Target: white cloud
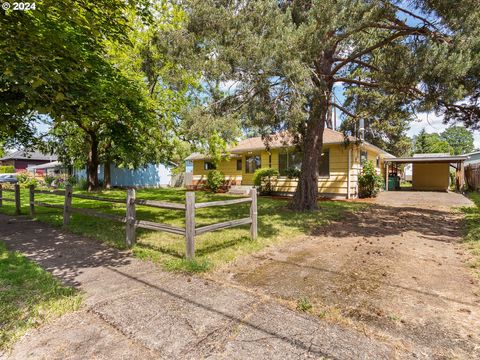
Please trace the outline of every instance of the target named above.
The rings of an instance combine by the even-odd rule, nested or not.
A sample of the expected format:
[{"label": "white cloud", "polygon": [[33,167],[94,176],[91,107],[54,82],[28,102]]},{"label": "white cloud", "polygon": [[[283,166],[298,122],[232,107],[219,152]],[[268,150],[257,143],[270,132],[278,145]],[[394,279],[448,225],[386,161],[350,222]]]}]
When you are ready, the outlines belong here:
[{"label": "white cloud", "polygon": [[[411,122],[410,129],[406,134],[411,137],[417,135],[424,127],[427,133],[440,133],[444,131],[448,126],[443,123],[443,116],[438,116],[433,113],[421,113],[417,115],[417,120]],[[474,142],[475,148],[480,148],[480,132],[476,131],[472,131],[474,138]],[[457,125],[464,126],[459,124]]]}]

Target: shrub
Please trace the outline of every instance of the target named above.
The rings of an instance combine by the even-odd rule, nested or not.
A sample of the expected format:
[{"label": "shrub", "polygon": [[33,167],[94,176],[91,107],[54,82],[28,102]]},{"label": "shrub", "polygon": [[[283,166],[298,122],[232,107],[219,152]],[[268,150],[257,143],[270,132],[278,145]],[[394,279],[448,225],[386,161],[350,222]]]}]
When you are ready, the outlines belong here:
[{"label": "shrub", "polygon": [[313,307],[308,298],[304,297],[302,297],[297,300],[297,310],[299,310],[305,312],[312,310]]},{"label": "shrub", "polygon": [[214,193],[218,191],[219,188],[223,185],[224,181],[224,174],[218,170],[210,170],[207,176],[207,188]]},{"label": "shrub", "polygon": [[76,184],[75,187],[77,190],[86,191],[88,190],[88,183],[87,179],[83,178],[79,179],[78,179]]},{"label": "shrub", "polygon": [[54,180],[55,180],[55,176],[51,175],[46,175],[44,178],[44,180],[47,186],[50,187]]},{"label": "shrub", "polygon": [[287,178],[291,179],[294,178],[299,178],[300,176],[300,169],[294,168],[295,167],[291,167],[287,169],[286,170],[286,174]]},{"label": "shrub", "polygon": [[362,198],[375,197],[383,186],[384,182],[381,176],[377,174],[375,167],[372,161],[366,161],[363,166],[362,172],[358,179],[359,183],[359,197]]},{"label": "shrub", "polygon": [[39,185],[39,181],[33,177],[33,176],[26,172],[20,172],[22,173],[18,173],[17,176],[18,184],[22,187],[28,187],[31,185],[37,186]]},{"label": "shrub", "polygon": [[7,165],[3,166],[0,166],[0,173],[6,173],[8,174],[15,173],[15,169],[13,165]]},{"label": "shrub", "polygon": [[272,178],[278,177],[279,173],[277,169],[269,168],[261,168],[256,170],[253,176],[253,181],[255,186],[259,189],[260,193],[265,195],[270,194],[273,192]]}]

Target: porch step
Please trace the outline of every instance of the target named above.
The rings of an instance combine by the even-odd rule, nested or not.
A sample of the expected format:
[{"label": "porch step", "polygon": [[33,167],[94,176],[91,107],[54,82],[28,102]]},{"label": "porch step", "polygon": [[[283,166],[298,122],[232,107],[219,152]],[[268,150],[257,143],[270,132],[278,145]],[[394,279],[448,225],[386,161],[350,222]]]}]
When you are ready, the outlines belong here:
[{"label": "porch step", "polygon": [[231,186],[228,192],[229,194],[242,195],[248,195],[250,194],[250,190],[254,187],[252,186],[232,185],[234,186]]}]

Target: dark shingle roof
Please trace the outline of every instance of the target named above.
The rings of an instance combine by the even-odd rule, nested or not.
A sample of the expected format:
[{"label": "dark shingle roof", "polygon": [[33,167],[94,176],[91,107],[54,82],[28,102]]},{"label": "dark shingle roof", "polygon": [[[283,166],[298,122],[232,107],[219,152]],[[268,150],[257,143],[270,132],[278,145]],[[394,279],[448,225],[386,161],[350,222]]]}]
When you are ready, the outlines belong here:
[{"label": "dark shingle roof", "polygon": [[57,156],[53,154],[44,154],[38,151],[19,150],[6,155],[4,157],[0,158],[0,161],[5,160],[34,160],[51,161],[55,161],[57,160]]}]

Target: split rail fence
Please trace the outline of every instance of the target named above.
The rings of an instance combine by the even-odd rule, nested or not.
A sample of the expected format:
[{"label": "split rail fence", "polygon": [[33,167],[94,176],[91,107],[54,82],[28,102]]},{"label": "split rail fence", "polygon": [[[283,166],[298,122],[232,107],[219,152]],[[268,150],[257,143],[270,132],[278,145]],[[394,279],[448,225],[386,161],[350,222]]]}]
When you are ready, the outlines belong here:
[{"label": "split rail fence", "polygon": [[[136,243],[136,227],[182,235],[185,237],[186,259],[193,259],[195,255],[195,237],[201,234],[227,228],[250,224],[250,236],[254,241],[257,237],[257,196],[256,189],[251,190],[250,197],[208,202],[195,202],[195,193],[191,191],[186,191],[186,204],[180,203],[166,202],[151,200],[137,199],[135,189],[128,189],[126,200],[123,200],[73,193],[71,186],[66,186],[65,191],[52,191],[35,189],[34,186],[29,186],[29,208],[30,216],[35,216],[35,206],[63,209],[63,226],[69,225],[71,214],[75,213],[126,223],[126,231],[125,244],[130,247]],[[202,226],[196,228],[195,213],[196,209],[219,206],[226,206],[250,202],[250,213],[248,217]],[[136,214],[136,205],[172,210],[185,211],[185,227],[180,227],[167,224],[137,219]],[[122,216],[103,213],[91,209],[72,207],[72,198],[77,198],[112,203],[126,204],[126,215]],[[0,186],[0,207],[3,201],[10,201],[15,202],[15,214],[20,214],[21,210],[19,185],[14,185],[14,190],[4,189]],[[64,205],[52,204],[35,200],[35,194],[41,194],[56,195],[64,197]],[[2,197],[2,192],[9,191],[16,193],[14,199]]]}]

